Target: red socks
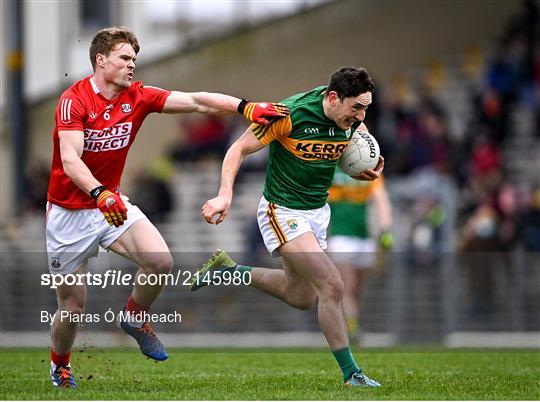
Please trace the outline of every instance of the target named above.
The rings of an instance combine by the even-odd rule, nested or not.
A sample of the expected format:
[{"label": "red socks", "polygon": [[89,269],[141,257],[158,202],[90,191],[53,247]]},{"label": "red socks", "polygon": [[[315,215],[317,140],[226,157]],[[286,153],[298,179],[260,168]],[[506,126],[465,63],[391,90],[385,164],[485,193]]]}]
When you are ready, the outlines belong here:
[{"label": "red socks", "polygon": [[126,306],[126,311],[128,311],[132,313],[148,312],[150,307],[148,306],[143,306],[139,304],[136,303],[132,297],[131,295],[128,299]]},{"label": "red socks", "polygon": [[70,362],[70,357],[71,353],[70,351],[67,355],[61,356],[56,354],[51,347],[51,361],[57,366],[68,366]]}]

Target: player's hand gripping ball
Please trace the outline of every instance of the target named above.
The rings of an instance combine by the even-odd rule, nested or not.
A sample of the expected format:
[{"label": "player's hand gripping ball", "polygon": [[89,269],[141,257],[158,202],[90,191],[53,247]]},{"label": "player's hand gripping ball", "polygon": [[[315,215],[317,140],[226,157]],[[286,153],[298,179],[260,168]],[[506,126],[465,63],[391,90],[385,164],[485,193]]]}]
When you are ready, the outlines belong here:
[{"label": "player's hand gripping ball", "polygon": [[127,209],[120,196],[119,195],[108,190],[104,190],[104,191],[100,193],[96,200],[97,205],[100,210],[103,214],[109,225],[117,227],[123,225],[125,220],[127,220]]},{"label": "player's hand gripping ball", "polygon": [[363,172],[370,169],[375,169],[379,161],[380,151],[378,143],[375,139],[369,132],[356,130],[352,135],[348,145],[345,149],[340,159],[339,164],[340,169],[352,177],[357,177]]}]

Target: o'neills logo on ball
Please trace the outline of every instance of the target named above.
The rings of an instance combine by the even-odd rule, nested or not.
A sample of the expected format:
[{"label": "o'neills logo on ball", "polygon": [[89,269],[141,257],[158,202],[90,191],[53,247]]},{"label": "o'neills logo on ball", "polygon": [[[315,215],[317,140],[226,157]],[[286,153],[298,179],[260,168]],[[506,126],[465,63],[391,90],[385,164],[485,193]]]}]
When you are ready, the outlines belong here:
[{"label": "o'neills logo on ball", "polygon": [[370,150],[370,156],[371,158],[375,158],[376,156],[376,151],[375,146],[371,138],[371,136],[369,133],[363,132],[359,135],[364,139],[365,139],[369,146]]},{"label": "o'neills logo on ball", "polygon": [[117,124],[111,127],[100,130],[84,129],[84,151],[96,152],[117,150],[128,146],[132,129],[132,122],[126,122]]}]

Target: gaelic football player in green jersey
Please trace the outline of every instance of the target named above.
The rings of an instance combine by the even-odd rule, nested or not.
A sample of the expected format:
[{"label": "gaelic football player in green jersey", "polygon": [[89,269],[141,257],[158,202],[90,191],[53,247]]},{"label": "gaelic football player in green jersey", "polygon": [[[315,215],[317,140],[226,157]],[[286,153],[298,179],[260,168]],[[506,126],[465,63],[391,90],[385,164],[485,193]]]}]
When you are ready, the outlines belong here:
[{"label": "gaelic football player in green jersey", "polygon": [[[376,255],[378,246],[381,250],[390,250],[393,245],[393,236],[389,229],[392,223],[392,216],[391,205],[382,175],[377,181],[356,181],[337,167],[334,177],[333,183],[330,189],[328,200],[331,210],[331,219],[329,228],[328,251],[332,259],[336,264],[344,282],[344,291],[343,306],[351,344],[360,342],[360,311],[363,289],[368,272],[376,267],[377,260]],[[376,207],[376,219],[379,232],[379,240],[378,245],[369,231],[368,218],[368,204],[371,200]]]},{"label": "gaelic football player in green jersey", "polygon": [[[251,285],[299,309],[308,310],[318,301],[318,320],[329,345],[342,371],[344,384],[356,386],[379,387],[379,383],[368,378],[357,364],[351,353],[342,305],[344,286],[340,273],[326,253],[326,230],[330,217],[330,208],[326,202],[336,165],[354,130],[360,126],[367,131],[362,122],[372,99],[373,81],[364,68],[342,67],[333,74],[328,86],[322,86],[305,93],[298,94],[284,100],[290,112],[290,117],[276,120],[269,126],[252,125],[229,149],[223,162],[219,195],[203,204],[202,214],[208,223],[219,224],[226,218],[232,201],[234,181],[242,161],[248,155],[269,145],[269,156],[264,191],[258,209],[258,222],[266,247],[272,255],[283,257],[283,270],[250,267],[237,264],[224,251],[219,251],[205,263],[192,283],[192,291],[209,283],[198,280],[211,270],[213,279],[216,273],[236,270],[251,273]],[[362,173],[357,179],[370,181],[379,178],[385,162],[382,156],[376,168]]]}]

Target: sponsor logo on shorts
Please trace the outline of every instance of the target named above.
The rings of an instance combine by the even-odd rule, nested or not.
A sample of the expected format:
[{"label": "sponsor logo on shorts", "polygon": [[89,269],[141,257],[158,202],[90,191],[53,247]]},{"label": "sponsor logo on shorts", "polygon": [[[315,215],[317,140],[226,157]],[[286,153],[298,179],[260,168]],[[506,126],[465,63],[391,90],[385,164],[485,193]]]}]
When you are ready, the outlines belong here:
[{"label": "sponsor logo on shorts", "polygon": [[52,269],[57,270],[61,268],[61,264],[60,259],[59,257],[52,257],[51,260],[50,265]]},{"label": "sponsor logo on shorts", "polygon": [[296,230],[298,228],[298,224],[296,220],[297,219],[290,219],[288,220],[287,221],[287,226],[292,230]]},{"label": "sponsor logo on shorts", "polygon": [[130,136],[132,131],[132,122],[127,122],[114,125],[111,127],[100,130],[86,129],[84,131],[84,150],[86,151],[95,152],[117,150],[125,147],[129,145]]}]

